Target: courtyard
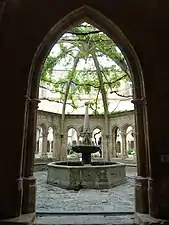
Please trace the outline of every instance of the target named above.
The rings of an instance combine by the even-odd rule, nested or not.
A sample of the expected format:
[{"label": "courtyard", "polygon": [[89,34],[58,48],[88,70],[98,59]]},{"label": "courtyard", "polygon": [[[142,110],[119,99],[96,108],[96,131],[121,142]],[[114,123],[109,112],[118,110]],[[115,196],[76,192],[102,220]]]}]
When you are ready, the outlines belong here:
[{"label": "courtyard", "polygon": [[97,190],[95,189],[82,189],[78,191],[71,190],[67,190],[50,185],[46,183],[47,175],[47,171],[43,171],[35,172],[35,176],[37,180],[37,189],[36,212],[42,212],[46,213],[50,212],[54,213],[63,212],[134,212],[134,185],[136,174],[136,167],[126,167],[127,183],[110,189]]}]

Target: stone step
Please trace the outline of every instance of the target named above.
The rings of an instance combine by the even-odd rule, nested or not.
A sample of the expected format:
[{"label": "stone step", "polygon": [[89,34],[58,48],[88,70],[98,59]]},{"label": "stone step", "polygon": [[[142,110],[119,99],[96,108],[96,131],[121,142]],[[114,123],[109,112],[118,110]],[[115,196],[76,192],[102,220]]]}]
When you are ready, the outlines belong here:
[{"label": "stone step", "polygon": [[95,225],[107,224],[118,225],[133,225],[137,224],[135,220],[134,213],[132,215],[132,213],[127,215],[126,213],[123,215],[118,213],[106,214],[102,213],[94,214],[89,213],[87,216],[87,214],[83,215],[73,214],[66,215],[62,214],[54,215],[55,214],[47,215],[37,215],[36,222],[35,220],[34,225],[56,225],[60,224],[67,225],[81,224],[86,225],[94,224]]}]

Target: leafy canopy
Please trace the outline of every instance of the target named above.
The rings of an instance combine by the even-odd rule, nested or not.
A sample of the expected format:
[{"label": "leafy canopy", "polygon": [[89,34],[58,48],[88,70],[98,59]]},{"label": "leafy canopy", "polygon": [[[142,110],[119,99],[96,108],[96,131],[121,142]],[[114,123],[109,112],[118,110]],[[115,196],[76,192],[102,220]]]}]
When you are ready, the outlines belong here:
[{"label": "leafy canopy", "polygon": [[[55,51],[51,52],[46,59],[42,69],[41,80],[41,87],[44,87],[50,90],[54,93],[57,93],[57,98],[52,100],[66,104],[71,104],[74,109],[78,109],[78,102],[82,100],[83,95],[88,94],[92,94],[92,98],[90,102],[90,106],[95,114],[99,113],[100,106],[103,102],[104,110],[109,114],[108,105],[108,93],[120,87],[122,80],[126,82],[130,80],[130,74],[128,66],[122,53],[112,40],[104,33],[91,25],[87,23],[83,23],[71,29],[64,34],[54,47]],[[61,67],[65,70],[64,75],[58,76],[57,68]],[[102,99],[100,101],[100,95]]]}]

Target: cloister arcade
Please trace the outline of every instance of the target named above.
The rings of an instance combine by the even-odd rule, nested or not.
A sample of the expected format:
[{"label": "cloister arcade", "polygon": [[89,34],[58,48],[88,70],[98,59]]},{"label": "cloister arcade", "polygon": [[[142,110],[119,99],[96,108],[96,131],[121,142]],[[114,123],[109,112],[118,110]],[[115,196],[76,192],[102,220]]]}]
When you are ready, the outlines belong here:
[{"label": "cloister arcade", "polygon": [[[60,121],[62,115],[43,111],[38,110],[37,123],[36,143],[35,158],[47,159],[48,158],[53,158],[56,160],[66,160],[70,152],[70,146],[81,141],[80,138],[80,133],[83,128],[83,123],[84,115],[66,115],[65,119],[64,128],[64,148],[60,149],[61,148],[60,129]],[[92,140],[95,145],[100,145],[102,150],[102,157],[105,159],[117,158],[121,158],[128,157],[128,152],[136,150],[135,147],[135,132],[134,111],[128,111],[114,114],[109,116],[109,137],[108,148],[106,145],[104,130],[104,116],[100,115],[94,116],[90,116],[90,127],[92,134]]]}]

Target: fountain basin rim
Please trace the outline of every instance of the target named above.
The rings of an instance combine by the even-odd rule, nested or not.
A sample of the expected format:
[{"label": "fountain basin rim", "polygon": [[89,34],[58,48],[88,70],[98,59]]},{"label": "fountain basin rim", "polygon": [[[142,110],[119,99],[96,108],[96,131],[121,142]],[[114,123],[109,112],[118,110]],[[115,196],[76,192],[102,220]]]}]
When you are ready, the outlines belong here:
[{"label": "fountain basin rim", "polygon": [[100,146],[92,145],[78,145],[76,146],[72,146],[72,150],[77,153],[85,153],[83,154],[87,153],[85,154],[90,154],[98,152],[100,150]]},{"label": "fountain basin rim", "polygon": [[[71,169],[76,168],[77,170],[77,168],[81,169],[88,168],[94,168],[92,169],[96,168],[100,168],[98,169],[102,168],[102,169],[106,168],[115,167],[119,167],[123,166],[125,167],[126,165],[122,163],[116,162],[118,163],[106,165],[102,164],[103,165],[92,165],[88,164],[82,165],[73,165],[69,166],[71,165],[66,165],[56,164],[57,162],[51,162],[46,165],[49,167],[55,167],[69,169],[67,168]],[[62,161],[58,161],[58,164],[60,162],[64,162]]]}]

